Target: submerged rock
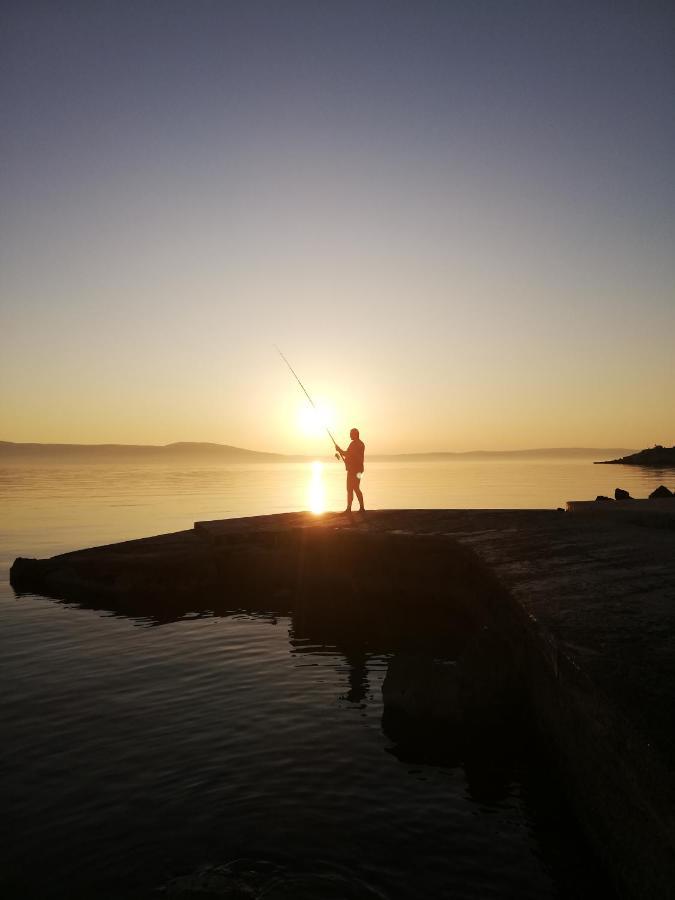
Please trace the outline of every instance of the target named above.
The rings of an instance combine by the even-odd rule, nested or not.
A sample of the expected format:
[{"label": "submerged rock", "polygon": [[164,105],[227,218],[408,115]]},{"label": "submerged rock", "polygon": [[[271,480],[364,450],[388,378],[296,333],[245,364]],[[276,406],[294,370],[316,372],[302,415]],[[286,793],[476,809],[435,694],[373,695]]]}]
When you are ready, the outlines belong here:
[{"label": "submerged rock", "polygon": [[346,877],[338,873],[307,873],[284,876],[270,881],[259,895],[261,900],[384,900],[384,895],[354,876]]},{"label": "submerged rock", "polygon": [[171,879],[164,888],[162,892],[165,896],[174,900],[254,900],[258,895],[258,885],[247,883],[234,872],[231,865],[215,866],[205,865],[195,872]]},{"label": "submerged rock", "polygon": [[348,876],[328,868],[315,871],[295,871],[289,866],[278,865],[264,860],[239,859],[228,863],[217,865],[203,865],[192,873],[173,878],[159,891],[166,897],[176,900],[258,900],[342,900],[383,900],[383,894],[354,876]]}]

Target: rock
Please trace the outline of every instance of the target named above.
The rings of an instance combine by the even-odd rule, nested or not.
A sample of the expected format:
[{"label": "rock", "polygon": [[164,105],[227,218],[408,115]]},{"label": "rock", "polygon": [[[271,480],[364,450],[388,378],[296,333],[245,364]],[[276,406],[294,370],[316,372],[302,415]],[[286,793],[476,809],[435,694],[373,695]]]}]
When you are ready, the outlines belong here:
[{"label": "rock", "polygon": [[255,889],[235,876],[227,865],[219,866],[211,866],[207,865],[191,874],[171,879],[163,890],[164,895],[175,900],[255,900],[257,893]]},{"label": "rock", "polygon": [[675,466],[675,447],[669,448],[658,444],[653,447],[618,459],[607,461],[603,464],[610,464],[633,465],[658,468]]},{"label": "rock", "polygon": [[622,489],[617,487],[615,490],[614,495],[616,500],[627,500],[632,499],[628,491]]},{"label": "rock", "polygon": [[653,491],[649,496],[649,499],[667,498],[675,496],[668,488],[663,485],[661,485]]},{"label": "rock", "polygon": [[268,881],[284,872],[282,868],[266,861],[258,860],[237,859],[223,864],[204,864],[192,873],[172,878],[159,891],[167,898],[174,900],[256,900]]},{"label": "rock", "polygon": [[602,495],[599,495],[595,497],[597,503],[598,502],[612,502],[610,498],[606,496]]},{"label": "rock", "polygon": [[266,884],[263,891],[255,897],[267,900],[366,900],[384,900],[383,895],[366,884],[355,876],[347,877],[338,873],[317,873],[292,874]]},{"label": "rock", "polygon": [[261,860],[238,859],[221,865],[204,865],[191,874],[173,878],[157,892],[172,900],[259,900],[264,897],[268,900],[372,900],[384,900],[383,895],[370,887],[355,876],[348,877],[325,866],[319,864],[314,871],[293,871],[288,867]]}]

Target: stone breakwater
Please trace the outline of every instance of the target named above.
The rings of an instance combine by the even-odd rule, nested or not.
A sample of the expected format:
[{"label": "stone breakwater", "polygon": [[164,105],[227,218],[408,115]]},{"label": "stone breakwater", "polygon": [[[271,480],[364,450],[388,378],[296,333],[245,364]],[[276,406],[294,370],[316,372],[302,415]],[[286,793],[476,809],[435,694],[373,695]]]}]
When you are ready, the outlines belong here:
[{"label": "stone breakwater", "polygon": [[[577,816],[623,897],[669,897],[675,880],[675,617],[675,531],[628,517],[585,517],[554,511],[394,510],[369,513],[367,518],[294,514],[200,523],[188,531],[65,554],[46,560],[16,559],[10,577],[16,592],[32,592],[163,621],[191,612],[254,608],[293,615],[294,625],[316,638],[347,646],[352,634],[394,654],[385,685],[385,711],[415,718],[445,718],[449,727],[462,731],[502,710],[502,721],[517,727],[524,711],[546,739]],[[428,662],[435,652],[456,659],[456,665],[436,667]]]}]

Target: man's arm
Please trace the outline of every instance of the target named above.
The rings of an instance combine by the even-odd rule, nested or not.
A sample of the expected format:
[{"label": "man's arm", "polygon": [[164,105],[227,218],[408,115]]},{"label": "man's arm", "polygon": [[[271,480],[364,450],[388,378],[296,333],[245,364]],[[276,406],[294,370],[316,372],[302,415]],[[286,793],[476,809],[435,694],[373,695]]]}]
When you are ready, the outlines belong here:
[{"label": "man's arm", "polygon": [[335,443],[335,448],[337,453],[342,460],[346,469],[348,464],[347,459],[348,461],[349,450],[345,451]]}]

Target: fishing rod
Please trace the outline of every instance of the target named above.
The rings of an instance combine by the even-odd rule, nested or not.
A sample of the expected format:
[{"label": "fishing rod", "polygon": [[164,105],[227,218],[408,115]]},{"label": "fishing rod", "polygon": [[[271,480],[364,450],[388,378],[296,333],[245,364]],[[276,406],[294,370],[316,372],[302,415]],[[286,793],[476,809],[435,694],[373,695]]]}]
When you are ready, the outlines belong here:
[{"label": "fishing rod", "polygon": [[[287,366],[301,388],[318,417],[320,418],[320,413],[306,389],[288,360],[277,345],[273,345]],[[336,440],[326,425],[322,422],[323,426],[333,443],[337,451],[338,447]],[[337,452],[335,454],[336,459],[340,459],[341,455]]]}]

